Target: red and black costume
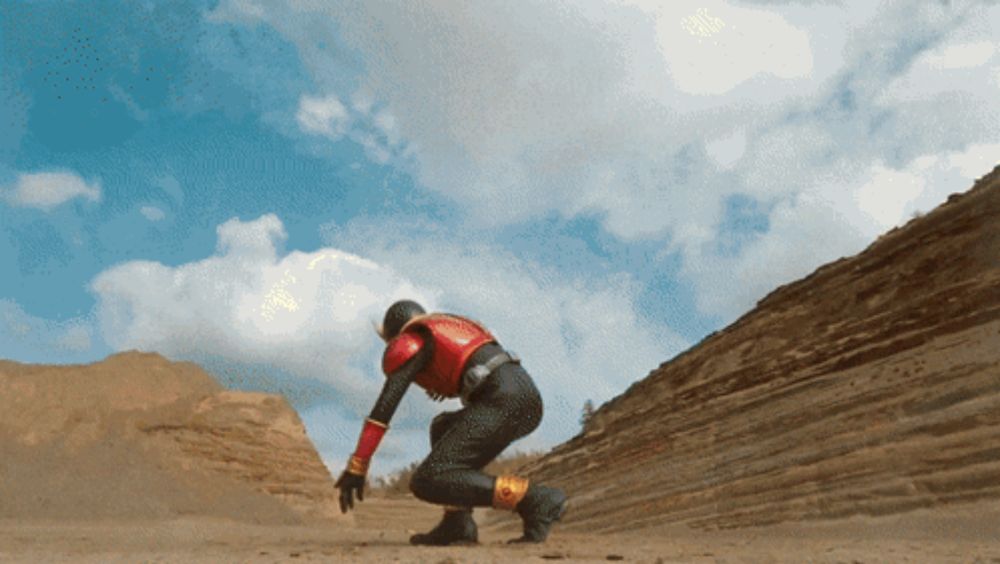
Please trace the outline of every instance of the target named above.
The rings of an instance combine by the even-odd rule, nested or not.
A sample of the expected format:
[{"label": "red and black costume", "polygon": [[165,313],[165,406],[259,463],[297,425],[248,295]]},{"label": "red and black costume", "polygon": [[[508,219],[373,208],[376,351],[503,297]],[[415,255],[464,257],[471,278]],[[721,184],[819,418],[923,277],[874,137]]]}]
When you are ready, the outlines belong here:
[{"label": "red and black costume", "polygon": [[517,358],[502,347],[488,330],[466,317],[444,314],[424,314],[418,304],[409,301],[395,303],[386,316],[388,322],[394,309],[402,303],[411,309],[397,329],[384,323],[387,341],[382,363],[387,379],[382,391],[363,428],[356,450],[339,482],[342,511],[353,505],[352,490],[360,496],[368,463],[408,387],[414,382],[435,399],[461,397],[464,407],[458,411],[441,413],[431,422],[431,451],[412,476],[410,489],[418,499],[446,506],[445,518],[437,528],[426,535],[415,535],[410,541],[419,544],[444,544],[476,541],[475,523],[471,520],[471,508],[492,506],[518,511],[525,520],[525,534],[519,541],[543,541],[552,522],[560,518],[565,508],[565,497],[560,490],[528,483],[526,479],[513,476],[492,477],[481,470],[512,442],[532,432],[541,421],[543,407],[539,392]]}]

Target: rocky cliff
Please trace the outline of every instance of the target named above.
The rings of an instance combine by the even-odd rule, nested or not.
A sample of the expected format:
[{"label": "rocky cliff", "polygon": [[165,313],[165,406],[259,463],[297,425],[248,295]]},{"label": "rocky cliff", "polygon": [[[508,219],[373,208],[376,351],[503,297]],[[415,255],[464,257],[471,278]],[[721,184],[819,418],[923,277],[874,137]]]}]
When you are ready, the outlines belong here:
[{"label": "rocky cliff", "polygon": [[963,195],[954,195],[936,210],[886,234],[859,255],[828,264],[802,280],[777,289],[735,323],[657,369],[598,411],[580,435],[560,446],[528,470],[533,477],[565,486],[576,499],[564,525],[567,529],[611,531],[676,524],[713,529],[843,517],[895,515],[922,508],[935,511],[980,500],[1000,501],[1000,166]]},{"label": "rocky cliff", "polygon": [[226,391],[195,364],[170,362],[156,354],[124,353],[87,366],[45,366],[0,362],[0,518],[88,519],[101,518],[166,518],[182,515],[214,516],[269,523],[293,523],[312,518],[336,518],[336,489],[294,410],[279,395]]}]

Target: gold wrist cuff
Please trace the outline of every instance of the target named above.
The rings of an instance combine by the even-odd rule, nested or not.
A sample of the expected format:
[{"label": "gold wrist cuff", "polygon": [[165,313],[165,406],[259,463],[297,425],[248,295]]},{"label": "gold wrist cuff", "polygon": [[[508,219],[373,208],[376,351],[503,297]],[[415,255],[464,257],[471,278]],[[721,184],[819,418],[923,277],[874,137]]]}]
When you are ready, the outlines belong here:
[{"label": "gold wrist cuff", "polygon": [[525,496],[527,492],[529,483],[528,479],[515,476],[498,476],[495,481],[493,497],[493,507],[499,509],[514,510],[518,504]]},{"label": "gold wrist cuff", "polygon": [[370,461],[359,458],[355,456],[351,456],[347,468],[347,472],[357,475],[366,476]]},{"label": "gold wrist cuff", "polygon": [[388,425],[385,423],[375,420],[371,418],[366,418],[366,421],[384,429],[388,429]]}]

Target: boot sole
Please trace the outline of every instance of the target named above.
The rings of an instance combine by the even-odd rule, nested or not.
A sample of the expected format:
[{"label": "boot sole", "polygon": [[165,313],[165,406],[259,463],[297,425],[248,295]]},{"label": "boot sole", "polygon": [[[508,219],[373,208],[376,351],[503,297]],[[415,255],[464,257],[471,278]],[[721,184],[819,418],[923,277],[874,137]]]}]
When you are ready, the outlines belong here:
[{"label": "boot sole", "polygon": [[561,504],[559,504],[554,512],[554,515],[548,519],[548,525],[545,534],[545,538],[538,540],[527,538],[523,536],[519,538],[507,541],[508,544],[520,544],[524,543],[529,544],[533,544],[545,542],[549,535],[552,525],[556,522],[560,521],[567,512],[571,503],[568,498],[564,498]]},{"label": "boot sole", "polygon": [[560,521],[565,515],[569,509],[571,504],[570,499],[566,498],[561,505],[557,515],[554,519],[554,521]]},{"label": "boot sole", "polygon": [[548,517],[549,522],[553,523],[561,520],[566,513],[570,504],[569,498],[564,496],[562,502],[557,505],[552,513]]},{"label": "boot sole", "polygon": [[446,546],[476,546],[480,543],[478,541],[468,540],[461,541],[457,541],[452,543]]},{"label": "boot sole", "polygon": [[475,546],[479,544],[478,540],[458,540],[445,543],[441,542],[414,542],[411,538],[410,545],[413,546],[429,546],[436,547],[459,546]]}]

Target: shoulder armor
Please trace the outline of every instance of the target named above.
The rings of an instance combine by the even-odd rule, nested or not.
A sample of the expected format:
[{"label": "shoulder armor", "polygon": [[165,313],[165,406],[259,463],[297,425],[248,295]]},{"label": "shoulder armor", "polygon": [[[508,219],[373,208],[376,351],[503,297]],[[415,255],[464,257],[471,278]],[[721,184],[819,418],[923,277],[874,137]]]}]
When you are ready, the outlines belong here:
[{"label": "shoulder armor", "polygon": [[424,340],[418,332],[405,332],[400,334],[389,342],[383,355],[382,364],[383,372],[388,375],[400,369],[404,364],[418,353],[424,344]]}]

